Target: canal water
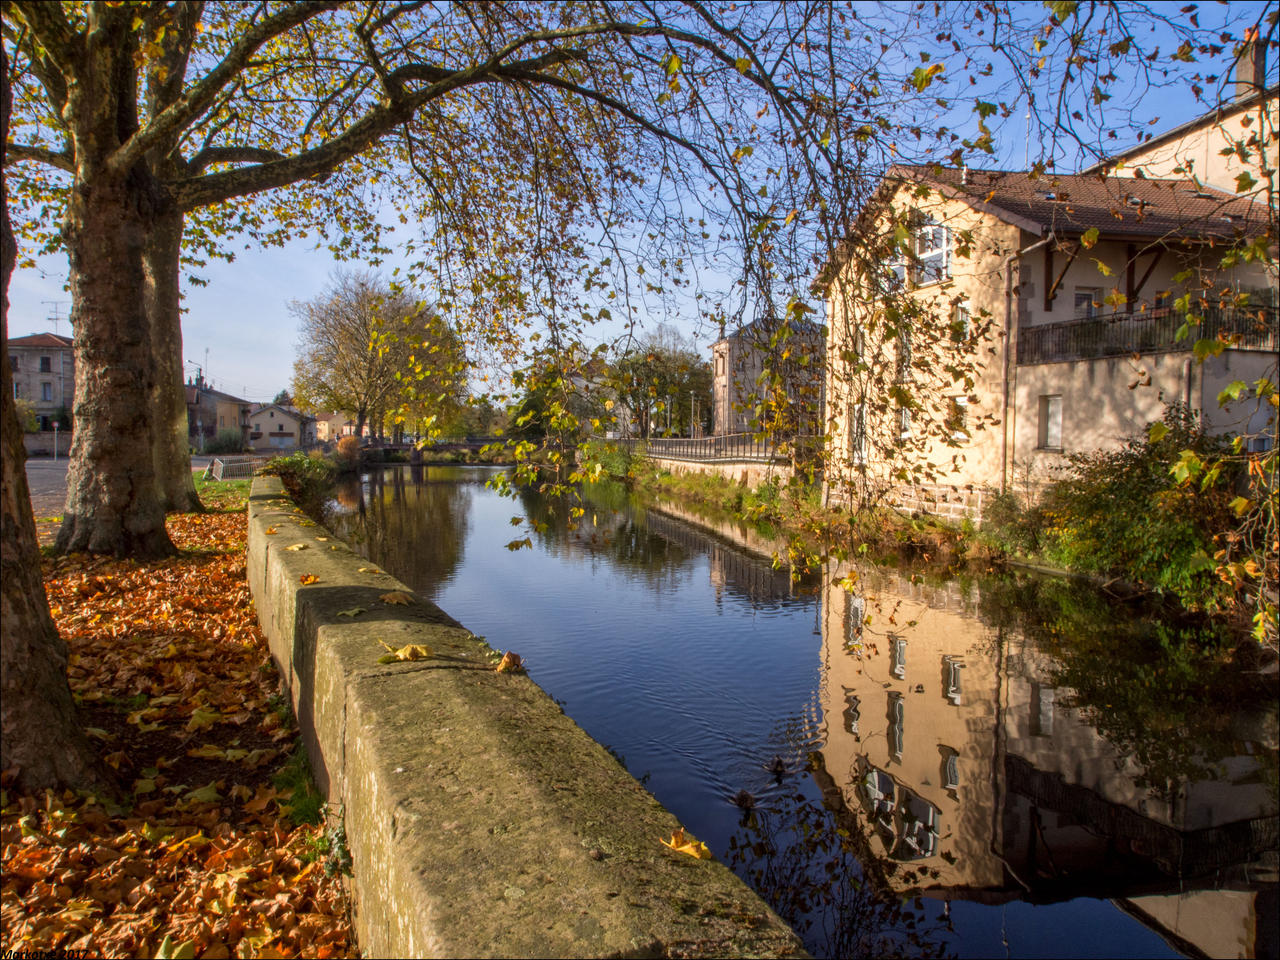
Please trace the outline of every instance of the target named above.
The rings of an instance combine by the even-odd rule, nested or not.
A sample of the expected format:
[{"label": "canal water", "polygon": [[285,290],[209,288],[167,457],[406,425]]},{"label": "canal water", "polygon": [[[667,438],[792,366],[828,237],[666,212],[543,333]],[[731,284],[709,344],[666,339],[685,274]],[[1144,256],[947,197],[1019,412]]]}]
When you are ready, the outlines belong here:
[{"label": "canal water", "polygon": [[1012,577],[958,581],[837,562],[794,583],[788,572],[697,526],[634,505],[617,487],[587,491],[581,518],[531,492],[507,499],[484,485],[493,468],[390,467],[346,484],[331,502],[328,523],[354,546],[499,649],[519,652],[532,677],[696,835],[772,904],[818,956],[1096,957],[1275,956],[1277,948],[1277,718],[1274,700],[1192,650],[1205,641],[1192,628],[1147,622],[1101,597],[1060,581]]}]

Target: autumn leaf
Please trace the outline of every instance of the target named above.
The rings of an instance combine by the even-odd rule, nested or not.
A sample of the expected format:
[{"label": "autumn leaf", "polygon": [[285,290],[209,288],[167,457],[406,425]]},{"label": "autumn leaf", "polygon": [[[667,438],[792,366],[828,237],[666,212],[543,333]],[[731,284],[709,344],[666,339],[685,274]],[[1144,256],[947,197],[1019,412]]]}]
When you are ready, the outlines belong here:
[{"label": "autumn leaf", "polygon": [[278,533],[277,527],[267,527],[264,532],[267,535],[274,535]]},{"label": "autumn leaf", "polygon": [[675,851],[688,855],[697,859],[711,859],[712,855],[705,843],[686,838],[683,828],[679,828],[673,834],[671,840],[659,838],[661,843]]},{"label": "autumn leaf", "polygon": [[506,544],[506,548],[512,552],[525,548],[532,548],[532,543],[530,538],[526,537],[527,538],[513,540]]},{"label": "autumn leaf", "polygon": [[339,611],[336,616],[353,618],[362,613],[367,612],[365,607],[354,607],[347,610]]},{"label": "autumn leaf", "polygon": [[320,578],[316,575],[312,574],[305,574],[299,577],[299,582],[304,585],[314,584],[319,581]]},{"label": "autumn leaf", "polygon": [[208,710],[202,707],[198,707],[193,712],[186,725],[186,729],[193,732],[209,729],[216,723],[222,719],[222,715],[216,711]]},{"label": "autumn leaf", "polygon": [[305,543],[296,543],[285,548],[290,551],[299,551],[307,549],[309,545]]},{"label": "autumn leaf", "polygon": [[203,803],[216,803],[222,799],[222,795],[218,793],[215,783],[211,782],[203,787],[189,791],[185,794],[184,799],[191,801]]},{"label": "autumn leaf", "polygon": [[500,673],[513,672],[524,672],[524,665],[522,659],[519,655],[511,651],[506,651],[496,668],[496,672]]},{"label": "autumn leaf", "polygon": [[388,604],[397,605],[409,605],[415,602],[411,594],[403,591],[393,591],[379,596],[379,599]]},{"label": "autumn leaf", "polygon": [[378,568],[374,567],[360,567],[357,572],[368,573],[373,573],[378,574],[383,573]]},{"label": "autumn leaf", "polygon": [[384,642],[379,641],[389,652],[378,659],[378,663],[382,664],[398,662],[427,660],[435,656],[432,648],[424,644],[408,644],[396,650]]}]

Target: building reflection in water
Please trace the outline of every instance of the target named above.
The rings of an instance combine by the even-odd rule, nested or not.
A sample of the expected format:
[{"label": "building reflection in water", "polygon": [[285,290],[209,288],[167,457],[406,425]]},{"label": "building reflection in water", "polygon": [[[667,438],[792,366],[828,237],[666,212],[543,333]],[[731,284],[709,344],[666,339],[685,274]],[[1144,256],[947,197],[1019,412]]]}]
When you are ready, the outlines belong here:
[{"label": "building reflection in water", "polygon": [[1276,953],[1277,828],[1275,794],[1260,758],[1276,756],[1274,715],[1260,719],[1218,779],[1182,782],[1160,795],[1141,785],[1140,771],[1072,707],[1064,706],[1071,692],[1053,686],[1054,662],[1011,629],[988,627],[974,612],[976,594],[954,581],[933,587],[898,575],[832,564],[823,579],[823,643],[827,728],[818,777],[843,807],[871,858],[862,869],[884,893],[999,903],[1017,899],[1048,903],[1081,896],[1111,897],[1183,949],[1215,956],[1268,956]]}]

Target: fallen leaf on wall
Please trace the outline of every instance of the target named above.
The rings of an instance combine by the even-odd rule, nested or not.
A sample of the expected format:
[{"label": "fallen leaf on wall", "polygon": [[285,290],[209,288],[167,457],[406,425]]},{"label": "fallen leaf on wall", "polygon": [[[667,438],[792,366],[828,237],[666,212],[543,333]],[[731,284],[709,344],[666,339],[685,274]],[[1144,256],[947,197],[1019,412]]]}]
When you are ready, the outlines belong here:
[{"label": "fallen leaf on wall", "polygon": [[675,851],[688,855],[697,859],[711,859],[712,855],[705,843],[686,838],[683,828],[679,828],[673,834],[671,840],[659,838],[661,843]]},{"label": "fallen leaf on wall", "polygon": [[386,663],[427,660],[435,656],[432,648],[423,644],[408,644],[396,650],[384,642],[379,641],[389,652],[378,659],[378,663]]},{"label": "fallen leaf on wall", "polygon": [[379,599],[388,604],[401,605],[409,605],[414,603],[414,599],[409,593],[402,591],[394,591],[381,595]]},{"label": "fallen leaf on wall", "polygon": [[509,672],[523,672],[524,666],[522,659],[519,655],[511,651],[507,651],[503,656],[495,670],[500,673]]},{"label": "fallen leaf on wall", "polygon": [[299,579],[301,584],[306,585],[312,584],[318,582],[320,578],[316,575],[312,574],[303,574]]}]

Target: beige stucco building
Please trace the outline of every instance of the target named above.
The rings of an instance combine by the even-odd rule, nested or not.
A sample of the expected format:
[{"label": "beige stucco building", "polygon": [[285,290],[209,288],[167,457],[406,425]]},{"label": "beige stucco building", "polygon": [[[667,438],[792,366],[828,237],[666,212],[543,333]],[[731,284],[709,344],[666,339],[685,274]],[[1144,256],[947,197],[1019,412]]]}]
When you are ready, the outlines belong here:
[{"label": "beige stucco building", "polygon": [[249,442],[253,450],[258,452],[292,450],[315,442],[315,420],[295,409],[277,404],[252,406],[249,413]]},{"label": "beige stucco building", "polygon": [[41,430],[52,430],[54,422],[72,411],[75,392],[75,372],[74,349],[72,338],[48,332],[8,339],[7,346],[16,399],[24,399],[31,403]]},{"label": "beige stucco building", "polygon": [[[877,207],[867,212],[847,247],[851,254],[831,272],[828,292],[827,424],[832,456],[827,478],[831,499],[857,502],[889,492],[897,506],[954,516],[979,514],[989,493],[1049,479],[1070,453],[1118,447],[1177,401],[1202,414],[1210,431],[1252,434],[1255,446],[1271,443],[1275,422],[1251,392],[1224,408],[1218,394],[1233,381],[1275,380],[1277,272],[1245,258],[1223,267],[1226,249],[1261,242],[1276,215],[1264,192],[1278,146],[1276,90],[1272,89],[1157,138],[1103,166],[1076,175],[898,166],[885,176]],[[1226,348],[1201,362],[1192,348],[1201,339],[1219,340]],[[1220,144],[1235,140],[1241,148],[1223,157]],[[1187,309],[1202,323],[1184,332]]]}]

